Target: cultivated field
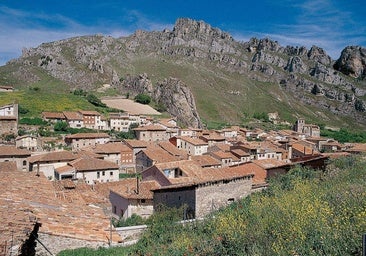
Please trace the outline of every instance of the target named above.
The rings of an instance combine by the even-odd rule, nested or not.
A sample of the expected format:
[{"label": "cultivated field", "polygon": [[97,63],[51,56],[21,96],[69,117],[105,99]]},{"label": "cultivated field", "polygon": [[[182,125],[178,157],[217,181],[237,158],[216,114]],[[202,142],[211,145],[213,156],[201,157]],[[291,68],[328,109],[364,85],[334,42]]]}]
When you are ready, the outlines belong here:
[{"label": "cultivated field", "polygon": [[151,106],[138,103],[135,102],[129,99],[127,99],[119,97],[106,97],[101,99],[101,101],[107,105],[109,107],[122,110],[129,113],[133,114],[154,115],[160,115],[162,114],[151,107]]}]

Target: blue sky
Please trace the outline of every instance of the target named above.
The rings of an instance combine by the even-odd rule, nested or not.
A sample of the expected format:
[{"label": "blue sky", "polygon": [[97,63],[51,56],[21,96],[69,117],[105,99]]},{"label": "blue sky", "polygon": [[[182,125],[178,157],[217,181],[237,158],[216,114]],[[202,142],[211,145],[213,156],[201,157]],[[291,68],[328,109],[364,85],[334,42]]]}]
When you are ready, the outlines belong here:
[{"label": "blue sky", "polygon": [[305,46],[309,49],[313,44],[321,47],[334,59],[338,58],[343,48],[349,45],[358,45],[366,47],[366,5],[364,0],[311,0],[301,1],[279,0],[263,1],[231,0],[222,1],[164,0],[101,0],[97,1],[73,0],[60,1],[48,0],[0,0],[0,65],[4,65],[9,59],[20,57],[22,48],[35,47],[42,43],[83,35],[100,34],[110,35],[114,37],[126,36],[131,34],[138,29],[150,31],[155,30],[172,29],[177,18],[186,17],[198,20],[202,20],[229,33],[237,40],[246,41],[253,37],[261,38],[268,37],[273,40],[277,40],[281,45]]}]

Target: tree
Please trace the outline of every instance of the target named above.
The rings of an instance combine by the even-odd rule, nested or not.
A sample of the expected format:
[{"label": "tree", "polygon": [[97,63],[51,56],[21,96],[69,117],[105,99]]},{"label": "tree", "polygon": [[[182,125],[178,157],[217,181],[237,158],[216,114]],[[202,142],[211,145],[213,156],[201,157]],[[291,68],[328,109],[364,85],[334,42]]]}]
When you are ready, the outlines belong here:
[{"label": "tree", "polygon": [[67,131],[68,126],[67,122],[61,121],[60,122],[56,122],[56,124],[54,126],[54,131],[63,131],[63,132]]},{"label": "tree", "polygon": [[106,104],[102,103],[100,99],[93,94],[88,94],[86,98],[88,102],[96,106],[101,107],[106,107]]},{"label": "tree", "polygon": [[151,97],[149,95],[145,94],[139,94],[137,95],[136,95],[134,99],[136,103],[137,102],[143,104],[149,104],[151,101]]}]

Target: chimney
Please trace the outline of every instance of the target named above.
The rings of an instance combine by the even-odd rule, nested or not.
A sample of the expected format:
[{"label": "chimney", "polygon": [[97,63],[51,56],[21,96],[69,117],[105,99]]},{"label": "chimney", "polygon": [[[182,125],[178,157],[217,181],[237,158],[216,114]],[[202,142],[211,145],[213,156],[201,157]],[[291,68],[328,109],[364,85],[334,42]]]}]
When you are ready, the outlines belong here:
[{"label": "chimney", "polygon": [[136,194],[139,194],[139,184],[140,186],[139,182],[139,178],[137,175],[136,180]]}]

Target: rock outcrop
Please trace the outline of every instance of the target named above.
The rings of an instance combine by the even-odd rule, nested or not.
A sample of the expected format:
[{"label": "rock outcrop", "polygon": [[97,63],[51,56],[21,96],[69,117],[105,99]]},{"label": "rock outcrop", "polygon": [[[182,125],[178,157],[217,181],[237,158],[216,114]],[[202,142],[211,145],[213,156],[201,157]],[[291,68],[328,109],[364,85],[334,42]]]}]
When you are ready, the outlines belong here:
[{"label": "rock outcrop", "polygon": [[362,79],[366,77],[366,48],[361,47],[357,46],[348,46],[343,50],[339,59],[338,59],[334,65],[334,69],[338,70],[347,75],[353,76],[353,77]]}]

